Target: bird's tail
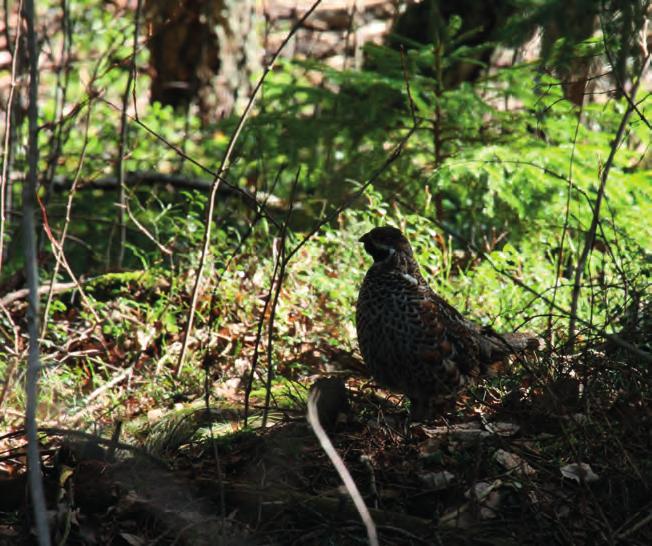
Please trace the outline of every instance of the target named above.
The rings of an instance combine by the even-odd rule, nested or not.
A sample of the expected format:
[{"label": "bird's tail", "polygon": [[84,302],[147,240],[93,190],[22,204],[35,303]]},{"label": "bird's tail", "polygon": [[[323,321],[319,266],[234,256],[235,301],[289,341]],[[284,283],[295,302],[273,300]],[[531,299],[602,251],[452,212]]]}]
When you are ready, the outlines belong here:
[{"label": "bird's tail", "polygon": [[511,333],[499,334],[492,331],[484,331],[480,342],[482,359],[488,364],[494,363],[503,360],[508,356],[538,350],[541,346],[541,339],[530,333]]}]

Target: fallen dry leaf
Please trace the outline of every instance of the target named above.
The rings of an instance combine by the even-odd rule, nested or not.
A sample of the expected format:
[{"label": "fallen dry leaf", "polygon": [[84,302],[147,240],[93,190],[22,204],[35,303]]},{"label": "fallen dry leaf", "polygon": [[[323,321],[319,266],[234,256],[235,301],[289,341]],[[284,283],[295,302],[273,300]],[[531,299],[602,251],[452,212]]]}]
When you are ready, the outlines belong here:
[{"label": "fallen dry leaf", "polygon": [[499,448],[494,455],[494,460],[495,460],[508,471],[514,471],[515,474],[519,476],[532,476],[536,474],[536,470],[530,466],[527,462],[517,455]]},{"label": "fallen dry leaf", "polygon": [[447,488],[455,479],[455,475],[450,472],[444,470],[439,472],[428,472],[420,474],[418,477],[425,485],[433,490],[442,490]]},{"label": "fallen dry leaf", "polygon": [[573,463],[563,466],[560,470],[563,477],[577,481],[579,483],[590,483],[599,480],[599,476],[593,472],[589,464],[585,463]]},{"label": "fallen dry leaf", "polygon": [[514,435],[520,430],[520,426],[514,423],[506,422],[497,422],[489,423],[489,422],[485,424],[485,428],[489,431],[499,436],[505,437],[509,437]]}]

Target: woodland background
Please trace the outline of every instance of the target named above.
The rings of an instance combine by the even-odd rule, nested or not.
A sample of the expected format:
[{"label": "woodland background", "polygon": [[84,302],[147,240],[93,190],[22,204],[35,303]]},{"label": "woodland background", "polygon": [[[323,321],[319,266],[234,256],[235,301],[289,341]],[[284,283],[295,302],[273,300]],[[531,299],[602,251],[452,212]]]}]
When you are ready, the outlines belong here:
[{"label": "woodland background", "polygon": [[[489,1],[285,0],[116,0],[4,0],[0,22],[0,108],[2,112],[0,247],[0,544],[149,544],[365,544],[369,536],[305,417],[308,389],[318,376],[345,380],[347,397],[319,413],[371,513],[381,544],[649,544],[652,540],[650,420],[652,185],[649,0],[493,0]],[[469,390],[450,416],[408,429],[403,398],[373,385],[357,352],[353,314],[357,291],[369,262],[356,240],[372,226],[394,224],[408,234],[430,286],[468,316],[496,330],[529,330],[545,339],[546,348],[533,359],[517,362]]]}]

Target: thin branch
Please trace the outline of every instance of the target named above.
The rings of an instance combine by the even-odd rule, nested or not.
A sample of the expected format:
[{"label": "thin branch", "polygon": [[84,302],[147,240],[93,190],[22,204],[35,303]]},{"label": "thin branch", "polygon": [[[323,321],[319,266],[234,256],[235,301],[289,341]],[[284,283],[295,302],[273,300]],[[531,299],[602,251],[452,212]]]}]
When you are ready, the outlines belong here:
[{"label": "thin branch", "polygon": [[[128,114],[129,120],[133,122],[177,154],[182,160],[187,161],[201,170],[214,178],[219,177],[221,181],[218,193],[223,192],[223,186],[227,187],[234,193],[238,193],[246,197],[250,196],[248,191],[233,184],[219,174],[185,153],[184,151],[170,142],[137,118]],[[255,203],[251,203],[254,212],[260,210],[264,217],[271,223],[277,227],[279,227],[274,217],[267,212],[261,205],[254,202]],[[104,103],[117,110],[121,110],[117,106],[105,99],[102,99]],[[199,181],[202,187],[206,185],[206,189],[210,189],[212,185],[210,181],[205,185],[203,181]],[[176,175],[165,175],[173,180]],[[128,182],[130,174],[128,172],[127,177]],[[184,177],[177,175],[178,179]],[[246,199],[245,203],[250,204]],[[102,179],[108,181],[109,179]],[[187,177],[184,178],[191,180]]]},{"label": "thin branch", "polygon": [[[608,34],[605,28],[603,19],[601,15],[600,23],[603,39],[604,50],[608,61],[612,68],[611,72],[613,75],[620,92],[625,98],[628,103],[630,108],[635,111],[643,123],[651,130],[652,126],[643,113],[639,109],[635,101],[636,89],[632,88],[631,97],[626,90],[624,84],[620,79],[617,70],[615,70],[615,62],[613,58],[607,42],[607,38]],[[643,53],[643,64],[645,67],[649,53],[647,50],[647,35],[648,21],[647,17],[643,17],[643,24],[639,34],[640,39],[638,44]],[[644,69],[640,75],[645,75]]]},{"label": "thin branch", "polygon": [[194,319],[203,274],[209,251],[213,214],[215,206],[215,197],[220,185],[223,175],[229,170],[231,157],[236,143],[253,106],[256,97],[279,55],[289,41],[321,2],[321,0],[316,0],[311,7],[293,27],[274,54],[272,58],[265,68],[255,87],[232,135],[220,166],[215,176],[207,205],[205,230],[202,250],[194,284],[187,324],[184,333],[183,342],[175,372],[176,378],[180,375],[187,350]]},{"label": "thin branch", "polygon": [[[39,296],[48,293],[51,289],[54,294],[66,292],[75,288],[77,284],[73,282],[63,283],[51,283],[38,287],[37,294]],[[6,306],[14,302],[23,299],[29,295],[29,288],[22,288],[5,295],[0,300],[0,307]]]},{"label": "thin branch", "polygon": [[616,153],[621,144],[630,115],[634,110],[633,105],[639,85],[649,65],[650,57],[649,53],[642,64],[640,73],[631,90],[632,101],[629,102],[612,143],[609,155],[601,173],[600,184],[597,194],[591,224],[585,238],[584,246],[578,260],[572,293],[569,329],[569,342],[573,344],[576,331],[577,314],[582,278],[589,254],[593,247],[599,219],[602,201],[604,197],[606,185]]},{"label": "thin branch", "polygon": [[169,256],[172,256],[172,251],[166,247],[155,238],[145,226],[141,224],[133,214],[131,210],[127,201],[125,201],[125,205],[126,211],[130,219],[136,226],[149,240],[153,242],[156,247],[163,253]]},{"label": "thin branch", "polygon": [[45,206],[39,197],[37,195],[37,201],[40,207],[42,215],[43,229],[47,236],[56,254],[60,259],[61,263],[68,274],[79,291],[81,297],[88,309],[98,323],[102,322],[100,318],[82,287],[80,283],[69,264],[62,248],[52,233],[49,223]]},{"label": "thin branch", "polygon": [[[125,181],[128,186],[146,184],[168,186],[184,189],[195,189],[201,191],[210,191],[213,181],[204,178],[200,178],[179,174],[170,174],[147,171],[137,171],[125,173]],[[261,216],[266,216],[262,209],[266,204],[270,209],[285,210],[285,205],[283,199],[269,192],[258,191],[255,196],[251,191],[228,184],[223,180],[217,195],[222,195],[226,197],[240,197],[247,206]],[[111,176],[105,176],[98,178],[81,180],[78,185],[79,190],[89,189],[115,191],[119,184],[119,180]],[[52,186],[55,191],[63,191],[70,188],[74,181],[57,175],[52,182]],[[280,227],[276,221],[272,222],[276,227]]]},{"label": "thin branch", "polygon": [[39,546],[50,546],[51,542],[46,512],[46,505],[42,478],[37,427],[38,389],[38,380],[40,372],[39,339],[39,325],[38,272],[36,246],[35,202],[38,178],[38,53],[36,31],[36,14],[33,0],[25,0],[24,15],[27,25],[27,41],[30,77],[28,115],[29,128],[28,147],[28,179],[23,188],[23,231],[26,275],[29,292],[29,304],[27,317],[29,337],[29,345],[26,390],[26,407],[25,424],[28,442],[28,479]]},{"label": "thin branch", "polygon": [[403,45],[401,43],[400,52],[401,61],[403,72],[404,80],[406,87],[406,91],[408,99],[408,102],[412,119],[413,125],[416,125],[417,119],[415,105],[411,92],[409,81],[409,75],[407,67],[405,52]]},{"label": "thin branch", "polygon": [[[50,183],[60,162],[64,141],[64,134],[68,135],[69,124],[67,128],[63,118],[70,118],[64,112],[68,94],[71,68],[71,52],[72,34],[70,30],[71,25],[67,3],[68,0],[60,0],[61,10],[61,47],[59,55],[59,64],[56,70],[56,79],[54,87],[54,108],[52,114],[52,121],[47,126],[52,129],[47,147],[43,148],[48,150],[45,169],[43,169],[42,179],[46,180],[44,201],[48,204],[51,194]],[[43,131],[44,127],[40,126],[38,131]],[[43,241],[39,240],[39,249]],[[44,39],[49,42],[47,34]]]},{"label": "thin branch", "polygon": [[270,280],[270,285],[269,290],[265,298],[263,308],[259,317],[257,325],[257,329],[251,368],[245,389],[244,398],[244,423],[247,427],[248,421],[250,402],[250,395],[253,387],[253,383],[257,368],[258,360],[260,354],[259,350],[262,339],[262,331],[267,313],[267,310],[271,301],[278,272],[280,265],[280,254],[275,261],[273,271]]},{"label": "thin branch", "polygon": [[[562,262],[563,264],[565,239],[568,231],[572,191],[573,185],[573,170],[577,141],[582,115],[582,105],[580,105],[580,111],[577,117],[574,135],[573,137],[571,154],[569,166],[566,201],[564,219],[560,238],[559,249],[555,272],[555,282],[553,290],[552,299],[553,305],[556,300],[559,284]],[[553,332],[552,328],[553,314],[551,308],[548,318],[547,332],[545,339],[551,344],[553,344],[552,336]]]},{"label": "thin branch", "polygon": [[[6,204],[5,200],[6,192],[11,190],[7,182],[8,167],[10,159],[10,138],[12,126],[11,121],[11,116],[13,104],[13,100],[16,84],[16,75],[20,41],[21,27],[22,0],[20,0],[16,17],[16,31],[15,44],[12,52],[11,75],[10,89],[5,114],[5,129],[3,155],[3,163],[2,172],[0,180],[0,274],[2,271],[4,252],[4,237],[6,217]],[[7,47],[11,49],[9,37],[8,25],[6,29],[7,37]],[[7,18],[5,25],[8,21],[8,14],[6,14]]]},{"label": "thin branch", "polygon": [[279,241],[279,259],[280,265],[278,269],[278,277],[271,307],[268,327],[267,354],[267,370],[266,391],[262,427],[265,428],[267,421],[274,374],[273,351],[273,346],[274,326],[276,311],[283,283],[288,262],[286,258],[287,239],[289,223],[291,217],[293,204],[300,174],[300,168],[296,174],[292,188],[288,212],[283,223]]},{"label": "thin branch", "polygon": [[142,0],[138,0],[135,15],[133,39],[133,46],[131,60],[127,82],[122,99],[122,107],[120,123],[120,133],[117,162],[116,163],[116,177],[119,183],[118,221],[120,233],[119,234],[119,246],[117,256],[116,265],[120,268],[123,262],[126,242],[126,221],[125,217],[126,205],[125,169],[124,164],[128,125],[127,120],[127,110],[133,82],[136,70],[136,62],[140,24],[140,19],[142,4]]},{"label": "thin branch", "polygon": [[375,524],[363,499],[349,471],[333,445],[330,439],[320,423],[317,408],[317,403],[320,391],[316,390],[310,394],[308,401],[308,421],[319,441],[322,448],[331,461],[343,482],[366,528],[370,546],[378,546],[379,543]]},{"label": "thin branch", "polygon": [[62,262],[65,258],[64,254],[64,250],[67,234],[71,219],[72,202],[76,193],[78,182],[85,159],[89,138],[89,132],[92,102],[90,99],[84,123],[84,137],[79,160],[67,201],[64,225],[57,245],[52,245],[55,257],[55,265],[51,277],[50,290],[48,294],[43,314],[43,325],[41,333],[41,339],[45,338],[48,322],[48,315],[53,295],[53,290],[58,273]]},{"label": "thin branch", "polygon": [[8,324],[11,326],[13,333],[13,349],[11,358],[10,358],[4,373],[4,379],[2,389],[0,392],[0,411],[2,410],[8,393],[10,392],[13,380],[14,373],[20,361],[19,330],[10,313],[6,307],[0,303],[0,310],[4,314]]},{"label": "thin branch", "polygon": [[[256,337],[254,347],[251,370],[245,387],[244,398],[244,425],[247,426],[249,413],[249,404],[251,392],[258,362],[259,350],[262,337],[262,330],[268,306],[271,300],[271,296],[278,268],[278,261],[276,261],[270,283],[270,288],[266,297],[264,305],[258,320]],[[221,273],[216,280],[211,301],[211,308],[213,308],[218,288],[231,263],[248,238],[253,232],[254,227],[263,215],[257,212],[255,217],[252,221],[247,232],[241,239],[238,244],[231,253]],[[277,173],[270,189],[270,195],[274,191],[283,171],[283,166]],[[262,203],[265,205],[266,201]]]}]

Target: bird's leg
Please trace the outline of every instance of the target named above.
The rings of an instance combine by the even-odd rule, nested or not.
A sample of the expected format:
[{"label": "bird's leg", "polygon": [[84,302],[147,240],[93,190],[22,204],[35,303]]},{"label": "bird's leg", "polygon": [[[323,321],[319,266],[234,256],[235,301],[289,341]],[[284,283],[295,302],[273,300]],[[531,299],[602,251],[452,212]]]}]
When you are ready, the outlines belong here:
[{"label": "bird's leg", "polygon": [[433,421],[438,418],[446,415],[450,413],[454,413],[456,404],[456,396],[451,395],[449,396],[428,396],[418,397],[412,396],[409,398],[411,403],[411,420],[424,422]]},{"label": "bird's leg", "polygon": [[421,397],[409,396],[410,404],[410,417],[412,422],[419,421],[423,421],[429,419],[430,409],[430,405],[428,397]]},{"label": "bird's leg", "polygon": [[430,411],[429,418],[433,420],[438,417],[444,417],[450,414],[454,414],[456,405],[456,396],[447,396],[434,399],[432,401],[429,408]]}]

